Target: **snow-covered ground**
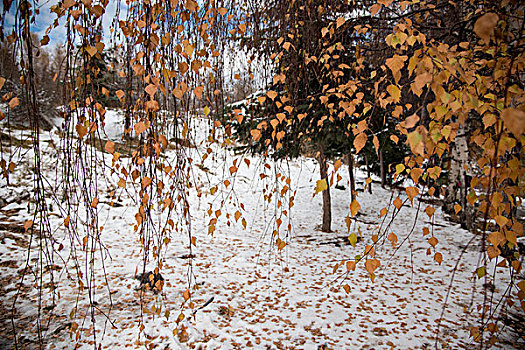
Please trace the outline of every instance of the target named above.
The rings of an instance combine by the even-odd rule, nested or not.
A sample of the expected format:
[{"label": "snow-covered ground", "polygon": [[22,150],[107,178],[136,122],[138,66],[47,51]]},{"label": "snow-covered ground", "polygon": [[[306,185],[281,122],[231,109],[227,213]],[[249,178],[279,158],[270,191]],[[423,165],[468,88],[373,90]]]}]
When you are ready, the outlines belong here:
[{"label": "snow-covered ground", "polygon": [[[173,232],[168,250],[164,256],[162,274],[166,282],[162,293],[140,295],[134,275],[142,270],[142,254],[138,234],[134,231],[136,194],[131,186],[126,190],[115,187],[119,177],[106,169],[97,182],[100,201],[98,207],[99,225],[104,227],[101,238],[107,249],[95,253],[95,329],[92,324],[86,291],[79,292],[69,254],[75,246],[82,269],[93,256],[81,251],[82,239],[70,241],[62,229],[65,215],[49,193],[50,213],[49,218],[56,245],[62,245],[61,255],[65,262],[55,255],[55,268],[56,299],[52,299],[50,288],[43,288],[43,338],[48,349],[74,348],[91,349],[95,340],[106,349],[135,348],[182,349],[192,348],[219,349],[285,349],[315,349],[324,344],[330,349],[434,349],[438,322],[445,307],[437,342],[438,348],[469,348],[475,346],[469,335],[470,326],[477,326],[479,313],[475,308],[480,300],[482,284],[475,276],[479,248],[474,243],[465,249],[473,235],[445,219],[438,208],[432,223],[423,211],[428,204],[421,203],[419,215],[417,200],[402,207],[386,232],[397,234],[398,243],[395,248],[384,237],[374,247],[381,264],[372,283],[362,263],[346,277],[345,264],[334,271],[334,266],[362,254],[380,226],[384,229],[392,217],[393,209],[382,219],[378,213],[398,196],[405,201],[406,194],[384,189],[374,183],[373,193],[359,192],[360,211],[350,231],[363,237],[354,248],[346,238],[349,234],[345,220],[349,212],[348,172],[343,167],[338,171],[346,190],[332,189],[333,233],[324,233],[316,229],[321,221],[321,195],[313,196],[318,173],[317,163],[312,159],[302,158],[266,168],[260,157],[247,157],[250,165],[242,159],[237,162],[238,172],[232,175],[228,170],[238,156],[214,145],[215,157],[209,157],[202,168],[193,167],[193,185],[189,197],[193,236],[197,238],[192,260],[187,259],[188,239],[185,234]],[[8,185],[5,179],[0,180],[0,195],[8,204],[0,208],[0,260],[2,312],[6,314],[17,295],[19,335],[35,339],[37,290],[31,288],[36,278],[30,273],[25,278],[21,294],[16,287],[27,257],[26,247],[31,244],[34,250],[29,259],[31,267],[36,257],[38,240],[30,241],[26,234],[8,229],[32,218],[32,149],[22,148],[11,157],[17,165]],[[46,181],[50,188],[61,188],[58,167],[60,159],[58,134],[54,132],[40,135]],[[263,199],[275,185],[277,173],[290,178],[292,190],[296,190],[293,207],[277,207],[275,197],[270,204]],[[195,117],[192,121],[196,148],[187,148],[188,156],[199,159],[208,146],[202,141],[211,125],[209,120]],[[282,208],[290,212],[282,218],[281,239],[289,222],[293,232],[282,252],[270,244],[276,215],[282,215]],[[191,300],[197,308],[213,298],[210,304],[193,314],[188,307],[181,308],[187,287],[190,262],[194,276]],[[106,115],[106,136],[118,142],[121,113],[111,112]],[[212,236],[208,234],[209,217],[206,212],[210,209],[223,211]],[[495,298],[505,291],[505,278],[501,269],[494,281]],[[247,229],[232,217],[239,207],[227,202],[244,203],[243,218],[247,219]],[[434,251],[423,232],[426,226],[439,241]],[[232,183],[226,190],[211,194],[210,190],[227,179]],[[115,190],[119,206],[109,206],[109,190]],[[181,312],[186,316],[179,327],[185,334],[174,335]],[[366,175],[357,171],[358,188],[363,188]],[[111,163],[111,155],[98,152],[97,157]],[[443,262],[439,264],[433,260],[435,251],[442,254]],[[175,158],[175,150],[167,150],[167,159]],[[270,176],[261,180],[260,173],[265,171]],[[231,215],[229,225],[224,217],[227,212]],[[196,188],[205,193],[198,198]],[[2,325],[9,325],[4,314]],[[286,180],[279,177],[281,188]],[[20,131],[17,137],[28,137]],[[141,321],[145,328],[138,332]]]}]

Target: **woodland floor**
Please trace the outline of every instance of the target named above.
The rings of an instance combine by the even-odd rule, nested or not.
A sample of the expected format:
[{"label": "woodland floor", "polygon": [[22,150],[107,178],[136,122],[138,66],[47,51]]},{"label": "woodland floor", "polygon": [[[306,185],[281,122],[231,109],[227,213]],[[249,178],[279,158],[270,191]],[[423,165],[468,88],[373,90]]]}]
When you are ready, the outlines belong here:
[{"label": "woodland floor", "polygon": [[[137,234],[133,230],[136,194],[132,188],[119,192],[114,206],[109,205],[108,191],[115,188],[118,178],[107,173],[99,179],[99,224],[104,226],[102,239],[107,250],[98,251],[95,262],[95,311],[92,316],[87,306],[86,290],[80,293],[73,278],[74,270],[69,254],[81,245],[80,237],[70,240],[62,229],[64,217],[60,203],[53,203],[53,191],[49,192],[50,214],[54,240],[63,246],[61,257],[53,256],[55,263],[41,268],[55,270],[54,281],[44,281],[42,300],[42,339],[47,349],[77,348],[90,350],[95,342],[106,349],[134,348],[179,349],[197,348],[210,349],[315,349],[324,344],[330,349],[434,349],[466,349],[476,347],[469,336],[469,327],[478,325],[478,304],[484,284],[475,275],[479,246],[470,242],[472,234],[446,219],[438,208],[432,222],[424,211],[426,203],[408,202],[390,224],[389,232],[394,232],[402,245],[395,249],[385,238],[375,247],[381,264],[373,283],[362,265],[344,279],[344,265],[334,273],[334,264],[362,253],[381,223],[384,228],[392,218],[391,209],[384,223],[378,212],[397,196],[406,200],[405,194],[373,184],[373,193],[359,192],[359,201],[362,207],[351,230],[364,238],[353,248],[348,242],[348,231],[344,219],[350,211],[346,169],[339,170],[345,190],[331,188],[333,211],[333,233],[322,233],[317,228],[321,220],[321,195],[313,196],[318,170],[313,159],[302,158],[282,164],[278,170],[264,168],[260,158],[250,157],[250,168],[242,160],[234,177],[227,171],[236,156],[230,151],[217,149],[217,156],[205,162],[205,171],[195,168],[192,181],[207,194],[198,198],[192,189],[190,196],[193,235],[198,239],[189,260],[186,234],[172,233],[170,248],[164,255],[162,274],[166,281],[162,294],[140,293],[135,274],[142,271],[142,255]],[[36,328],[38,292],[34,289],[38,239],[25,233],[23,223],[30,218],[32,179],[31,164],[32,150],[23,147],[11,155],[18,165],[8,184],[0,179],[0,197],[4,200],[0,212],[0,348],[12,348],[11,306],[17,295],[15,322],[22,348],[36,348],[38,341]],[[265,169],[268,175],[278,172],[290,177],[297,192],[291,212],[293,235],[282,253],[270,245],[275,203],[265,204],[262,197],[265,184],[258,175]],[[244,204],[247,229],[233,219],[230,225],[220,218],[213,235],[208,234],[206,211],[212,206],[215,211],[223,195],[220,190],[213,195],[208,190],[223,181],[225,176],[233,183],[232,201]],[[61,180],[57,173],[60,141],[56,133],[42,135],[42,150],[46,181],[58,192]],[[187,286],[190,262],[195,280],[192,300],[198,308],[213,297],[213,301],[193,316],[188,308],[184,309],[183,334],[173,335]],[[195,125],[200,131],[194,134],[196,147],[187,150],[196,160],[206,147],[200,141],[208,124],[207,120],[196,120]],[[503,328],[497,348],[504,349],[523,348],[525,343],[515,339],[509,328]],[[489,277],[495,303],[505,290],[504,272]],[[423,236],[425,226],[440,242],[427,256],[429,235]],[[357,171],[358,188],[363,188],[366,175]],[[82,267],[89,257],[79,250],[78,258]],[[27,260],[31,271],[19,285]],[[440,265],[433,260],[435,250],[444,256]],[[28,135],[20,130],[15,137],[23,140]],[[146,326],[139,336],[139,320]],[[222,208],[233,216],[235,209]],[[283,216],[283,228],[288,224],[288,218]],[[437,326],[445,307],[438,334]],[[176,157],[173,149],[167,158]],[[29,256],[26,248],[34,248]]]}]

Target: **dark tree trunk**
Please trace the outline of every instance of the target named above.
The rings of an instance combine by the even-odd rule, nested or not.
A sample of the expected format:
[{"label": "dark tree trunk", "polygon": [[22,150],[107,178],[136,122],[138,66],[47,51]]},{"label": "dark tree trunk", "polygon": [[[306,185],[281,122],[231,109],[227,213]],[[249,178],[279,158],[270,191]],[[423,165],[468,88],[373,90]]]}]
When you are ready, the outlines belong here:
[{"label": "dark tree trunk", "polygon": [[[369,160],[367,155],[365,155],[365,161],[367,172],[367,178],[370,178],[371,176],[370,168],[369,164]],[[368,185],[368,191],[371,195],[372,193],[372,183],[370,180],[370,183]]]},{"label": "dark tree trunk", "polygon": [[382,188],[385,188],[386,184],[386,176],[384,162],[383,153],[382,148],[379,152],[380,169],[381,183]]},{"label": "dark tree trunk", "polygon": [[327,166],[323,146],[319,144],[319,159],[318,159],[320,166],[320,173],[321,179],[326,179],[327,183],[327,189],[322,192],[323,198],[323,213],[322,226],[321,230],[324,232],[331,232],[331,202],[329,180],[327,174]]},{"label": "dark tree trunk", "polygon": [[355,186],[355,182],[353,164],[353,156],[351,153],[347,153],[346,158],[347,158],[349,175],[350,185],[350,192],[351,201],[352,203],[355,199],[355,191],[356,193]]}]

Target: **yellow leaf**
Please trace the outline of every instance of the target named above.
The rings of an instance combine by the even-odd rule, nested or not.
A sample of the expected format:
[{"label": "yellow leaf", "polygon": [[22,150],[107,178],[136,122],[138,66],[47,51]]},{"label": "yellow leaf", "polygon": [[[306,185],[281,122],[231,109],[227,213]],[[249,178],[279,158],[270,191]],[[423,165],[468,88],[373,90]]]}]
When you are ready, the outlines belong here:
[{"label": "yellow leaf", "polygon": [[357,235],[354,233],[353,233],[349,235],[348,239],[350,243],[353,247],[355,247],[357,242]]},{"label": "yellow leaf", "polygon": [[461,205],[457,204],[453,206],[455,207],[454,208],[455,214],[458,214],[461,210],[462,209]]},{"label": "yellow leaf", "polygon": [[358,203],[356,199],[354,199],[351,204],[350,206],[351,216],[353,217],[357,214],[361,207],[359,203]]},{"label": "yellow leaf", "polygon": [[501,116],[505,125],[507,129],[511,132],[517,137],[521,136],[525,130],[525,112],[521,110],[513,108],[508,108],[503,110]]},{"label": "yellow leaf", "polygon": [[321,192],[327,189],[328,187],[328,185],[326,179],[320,179],[322,180],[317,180],[315,189],[315,193],[314,196],[320,192]]},{"label": "yellow leaf", "polygon": [[95,55],[97,52],[97,51],[96,47],[88,46],[87,45],[86,50],[91,57]]},{"label": "yellow leaf", "polygon": [[209,115],[211,111],[209,107],[207,106],[205,107],[204,107],[203,111],[206,117],[207,116]]},{"label": "yellow leaf", "polygon": [[494,13],[487,13],[479,18],[476,22],[474,26],[474,32],[483,40],[488,43],[490,41],[490,37],[494,34],[494,30],[496,26],[499,19],[498,15]]},{"label": "yellow leaf", "polygon": [[417,131],[413,131],[407,135],[407,142],[411,148],[412,151],[416,154],[423,154],[424,152],[424,147],[423,136],[418,132]]},{"label": "yellow leaf", "polygon": [[387,91],[391,96],[396,104],[397,103],[400,101],[401,94],[401,90],[395,85],[392,85],[392,84],[387,87]]},{"label": "yellow leaf", "polygon": [[367,136],[365,133],[361,133],[355,137],[353,144],[356,149],[356,153],[360,153],[359,152],[365,145],[367,140]]}]

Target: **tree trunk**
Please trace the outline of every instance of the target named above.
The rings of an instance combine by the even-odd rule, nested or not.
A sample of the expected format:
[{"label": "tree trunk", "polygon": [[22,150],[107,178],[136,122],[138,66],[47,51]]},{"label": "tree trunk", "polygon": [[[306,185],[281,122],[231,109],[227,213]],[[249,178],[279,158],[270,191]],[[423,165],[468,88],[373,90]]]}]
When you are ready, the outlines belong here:
[{"label": "tree trunk", "polygon": [[[370,178],[371,176],[371,174],[369,164],[368,156],[365,153],[365,161],[367,172],[367,178]],[[372,193],[372,183],[371,181],[368,185],[368,191],[371,195]]]},{"label": "tree trunk", "polygon": [[467,229],[472,229],[474,222],[473,217],[474,213],[466,199],[468,194],[468,189],[470,186],[470,176],[466,173],[465,168],[468,162],[468,151],[467,138],[464,127],[460,127],[450,154],[450,166],[448,176],[448,185],[444,200],[444,211],[449,214],[455,213],[454,205],[458,204],[462,206],[459,219],[462,226]]},{"label": "tree trunk", "polygon": [[319,159],[318,159],[320,166],[320,173],[321,179],[326,179],[327,183],[327,189],[322,192],[323,198],[323,213],[322,226],[321,230],[324,232],[331,232],[331,202],[329,180],[327,174],[327,166],[323,146],[319,144]]},{"label": "tree trunk", "polygon": [[350,185],[350,193],[351,201],[352,203],[355,199],[355,183],[353,165],[353,156],[351,153],[347,153],[346,158],[347,158],[349,175]]},{"label": "tree trunk", "polygon": [[383,154],[383,150],[381,149],[380,148],[379,155],[380,169],[381,183],[381,187],[384,188],[385,188],[386,184],[386,176],[384,162]]}]

